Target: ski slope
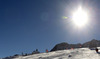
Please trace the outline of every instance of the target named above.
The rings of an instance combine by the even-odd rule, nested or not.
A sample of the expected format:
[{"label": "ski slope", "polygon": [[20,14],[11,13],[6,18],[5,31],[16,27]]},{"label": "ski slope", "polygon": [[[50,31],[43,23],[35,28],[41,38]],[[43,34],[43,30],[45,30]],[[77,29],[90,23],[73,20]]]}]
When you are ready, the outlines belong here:
[{"label": "ski slope", "polygon": [[20,56],[13,59],[100,59],[100,54],[96,53],[95,50],[91,50],[87,48],[78,48],[80,49],[66,50],[62,50],[53,52],[45,53],[36,54],[27,56]]}]

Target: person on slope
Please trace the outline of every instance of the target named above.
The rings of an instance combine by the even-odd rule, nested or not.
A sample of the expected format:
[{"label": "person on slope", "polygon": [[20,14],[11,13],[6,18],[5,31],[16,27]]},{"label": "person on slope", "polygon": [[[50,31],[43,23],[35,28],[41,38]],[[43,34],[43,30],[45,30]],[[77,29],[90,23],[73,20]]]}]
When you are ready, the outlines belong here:
[{"label": "person on slope", "polygon": [[46,53],[48,53],[48,49],[46,49]]},{"label": "person on slope", "polygon": [[98,54],[98,48],[95,49]]}]

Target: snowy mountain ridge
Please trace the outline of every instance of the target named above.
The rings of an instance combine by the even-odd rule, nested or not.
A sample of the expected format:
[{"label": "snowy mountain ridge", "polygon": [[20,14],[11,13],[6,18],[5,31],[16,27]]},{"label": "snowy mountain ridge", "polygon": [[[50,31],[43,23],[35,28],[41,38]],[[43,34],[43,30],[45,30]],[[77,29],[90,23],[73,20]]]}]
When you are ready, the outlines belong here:
[{"label": "snowy mountain ridge", "polygon": [[[78,48],[76,49],[62,50],[51,52],[47,53],[43,53],[31,55],[25,56],[18,56],[14,58],[10,58],[13,59],[100,59],[100,54],[95,52],[95,50],[91,50],[88,48]],[[4,57],[4,59],[5,59],[5,58]]]}]

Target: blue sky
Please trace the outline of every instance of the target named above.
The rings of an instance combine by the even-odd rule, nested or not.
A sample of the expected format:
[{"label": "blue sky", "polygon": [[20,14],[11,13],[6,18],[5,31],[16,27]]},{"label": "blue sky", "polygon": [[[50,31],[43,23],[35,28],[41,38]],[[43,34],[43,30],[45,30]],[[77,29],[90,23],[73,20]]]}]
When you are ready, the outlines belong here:
[{"label": "blue sky", "polygon": [[[21,52],[25,53],[29,53],[35,50],[35,49],[39,49],[40,52],[45,52],[45,49],[51,50],[54,46],[55,44],[63,42],[74,43],[83,43],[90,40],[94,39],[94,38],[98,40],[100,39],[99,35],[100,35],[99,31],[100,29],[100,22],[99,18],[100,14],[99,12],[100,8],[99,0],[80,0],[82,1],[78,0],[0,0],[0,57],[3,57],[12,55],[17,54],[21,54]],[[78,7],[79,3],[80,4],[89,11],[90,15],[90,22],[86,27],[82,28],[81,29],[74,26],[70,20],[72,16],[70,13],[73,10]],[[61,17],[65,16],[69,18],[68,19],[64,19]]]}]

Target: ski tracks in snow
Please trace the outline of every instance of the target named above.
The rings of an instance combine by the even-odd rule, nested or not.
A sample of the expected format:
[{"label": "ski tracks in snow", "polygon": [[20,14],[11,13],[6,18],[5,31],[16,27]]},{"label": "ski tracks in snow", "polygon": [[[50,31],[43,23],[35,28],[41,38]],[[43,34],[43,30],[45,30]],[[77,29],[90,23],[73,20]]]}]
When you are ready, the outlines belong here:
[{"label": "ski tracks in snow", "polygon": [[96,50],[91,50],[87,48],[83,48],[79,49],[67,50],[53,51],[55,52],[43,53],[33,55],[25,56],[21,56],[17,58],[13,58],[16,59],[99,59],[100,58],[100,54],[98,54],[94,51]]}]

